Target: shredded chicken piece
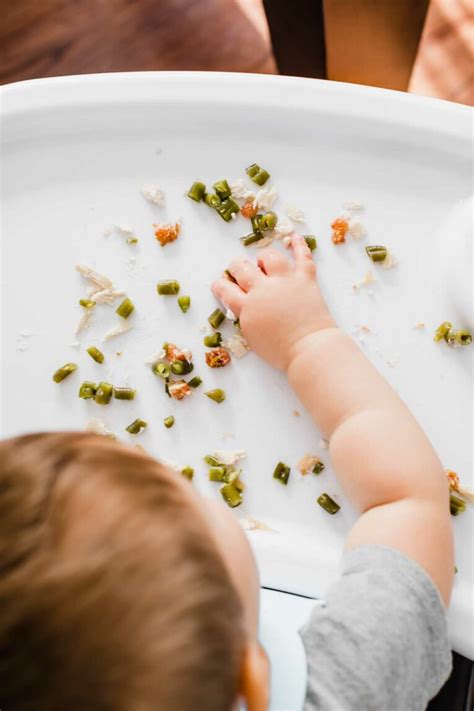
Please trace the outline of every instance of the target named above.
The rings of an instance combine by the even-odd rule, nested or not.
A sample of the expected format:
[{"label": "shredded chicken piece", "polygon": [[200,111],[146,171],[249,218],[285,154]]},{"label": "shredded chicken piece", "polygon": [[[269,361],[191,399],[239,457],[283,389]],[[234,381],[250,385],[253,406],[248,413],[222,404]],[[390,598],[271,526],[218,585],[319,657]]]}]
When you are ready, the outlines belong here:
[{"label": "shredded chicken piece", "polygon": [[294,222],[300,223],[304,223],[305,219],[304,214],[302,210],[292,205],[286,205],[285,208],[286,213],[290,219]]},{"label": "shredded chicken piece", "polygon": [[246,355],[249,351],[249,347],[247,342],[243,335],[239,333],[235,333],[224,343],[225,347],[237,358],[240,358]]},{"label": "shredded chicken piece", "polygon": [[275,235],[277,239],[283,238],[283,237],[291,235],[295,230],[293,223],[287,218],[283,218],[278,220],[277,224],[274,230]]},{"label": "shredded chicken piece", "polygon": [[91,286],[95,286],[97,290],[112,289],[113,285],[112,281],[107,277],[99,273],[86,265],[81,264],[77,264],[76,269],[84,278],[91,282]]},{"label": "shredded chicken piece", "polygon": [[214,450],[209,454],[216,459],[222,464],[226,466],[231,466],[235,464],[239,461],[245,458],[247,454],[245,450]]},{"label": "shredded chicken piece", "polygon": [[418,321],[413,327],[415,329],[420,330],[425,328],[426,323],[422,321]]},{"label": "shredded chicken piece", "polygon": [[364,226],[360,220],[355,218],[352,218],[347,221],[348,227],[348,232],[353,238],[357,240],[363,238],[366,234],[366,230]]},{"label": "shredded chicken piece", "polygon": [[343,203],[343,208],[348,211],[351,212],[363,210],[364,208],[363,204],[358,201],[353,200],[351,201],[347,201]]},{"label": "shredded chicken piece", "polygon": [[231,192],[231,196],[236,200],[242,200],[255,199],[255,193],[247,188],[243,179],[237,179],[229,185]]},{"label": "shredded chicken piece", "polygon": [[258,190],[254,198],[254,206],[261,210],[270,210],[277,198],[278,194],[275,187],[270,187],[266,188],[262,188]]},{"label": "shredded chicken piece", "polygon": [[112,305],[116,299],[125,295],[125,291],[116,290],[108,288],[98,291],[92,292],[90,295],[93,301],[94,301],[98,304],[107,304]]},{"label": "shredded chicken piece", "polygon": [[129,331],[133,328],[133,325],[126,320],[122,319],[120,322],[106,333],[103,340],[108,340],[115,337],[123,334]]},{"label": "shredded chicken piece", "polygon": [[176,345],[168,342],[164,348],[165,357],[171,362],[176,360],[183,361],[191,362],[193,357],[191,351],[188,349],[179,349]]},{"label": "shredded chicken piece", "polygon": [[311,472],[317,464],[322,464],[320,458],[314,455],[310,455],[306,455],[298,462],[297,467],[301,474],[306,475]]},{"label": "shredded chicken piece", "polygon": [[249,517],[247,518],[239,518],[239,521],[242,527],[245,531],[255,530],[268,531],[275,531],[266,524],[254,518]]},{"label": "shredded chicken piece", "polygon": [[164,206],[165,200],[165,193],[157,184],[146,183],[142,185],[141,191],[143,196],[148,202],[153,203],[161,207]]},{"label": "shredded chicken piece", "polygon": [[206,364],[211,368],[217,368],[224,367],[231,362],[231,357],[229,351],[224,347],[216,347],[211,350],[206,352],[205,355]]},{"label": "shredded chicken piece", "polygon": [[383,269],[390,269],[397,265],[397,261],[393,255],[388,249],[387,251],[387,255],[383,261],[380,264]]},{"label": "shredded chicken piece", "polygon": [[166,353],[164,349],[161,349],[161,350],[154,354],[149,356],[145,359],[144,363],[148,365],[155,365],[155,364],[165,360],[166,358]]},{"label": "shredded chicken piece", "polygon": [[116,439],[115,435],[106,425],[103,421],[98,418],[93,418],[86,424],[85,431],[88,432],[100,435],[111,437],[112,439]]},{"label": "shredded chicken piece", "polygon": [[179,381],[169,382],[168,387],[168,391],[171,397],[178,400],[181,400],[188,396],[192,393],[192,388],[183,380],[177,380]]},{"label": "shredded chicken piece", "polygon": [[331,227],[333,231],[331,238],[332,242],[336,245],[341,244],[345,242],[345,238],[349,228],[349,224],[347,220],[341,217],[334,220],[331,224]]},{"label": "shredded chicken piece", "polygon": [[80,319],[75,332],[77,334],[89,328],[91,324],[91,320],[93,316],[94,310],[92,309],[85,309]]},{"label": "shredded chicken piece", "polygon": [[155,232],[155,236],[157,240],[163,246],[174,241],[178,238],[180,231],[181,226],[179,221],[174,224],[161,224],[157,223],[153,225]]},{"label": "shredded chicken piece", "polygon": [[470,504],[474,505],[474,493],[469,489],[465,488],[461,486],[459,477],[456,472],[452,470],[446,469],[446,473],[449,485],[449,490],[457,493],[463,498],[467,500]]},{"label": "shredded chicken piece", "polygon": [[255,243],[255,246],[260,249],[265,247],[272,243],[274,240],[278,239],[277,235],[273,233],[268,234],[267,232],[266,236],[261,239]]},{"label": "shredded chicken piece", "polygon": [[356,290],[360,288],[376,282],[376,280],[373,274],[370,270],[368,270],[365,275],[363,279],[353,284],[353,289]]}]

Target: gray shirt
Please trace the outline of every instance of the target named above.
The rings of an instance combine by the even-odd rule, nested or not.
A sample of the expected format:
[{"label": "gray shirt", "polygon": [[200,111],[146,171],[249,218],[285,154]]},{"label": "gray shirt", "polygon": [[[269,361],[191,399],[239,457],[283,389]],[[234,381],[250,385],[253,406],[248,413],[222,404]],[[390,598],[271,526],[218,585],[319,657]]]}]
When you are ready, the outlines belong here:
[{"label": "gray shirt", "polygon": [[308,674],[304,711],[422,711],[448,678],[452,663],[444,606],[437,590],[429,577],[420,566],[394,549],[375,545],[366,545],[348,551],[344,554],[342,575],[329,591],[324,605],[315,608],[309,620],[300,632],[306,652]]}]

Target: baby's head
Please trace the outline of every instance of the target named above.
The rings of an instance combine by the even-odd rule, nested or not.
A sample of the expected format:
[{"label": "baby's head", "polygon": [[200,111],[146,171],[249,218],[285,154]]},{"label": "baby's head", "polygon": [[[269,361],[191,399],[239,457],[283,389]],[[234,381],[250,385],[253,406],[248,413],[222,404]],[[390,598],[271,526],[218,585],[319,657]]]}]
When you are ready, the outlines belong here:
[{"label": "baby's head", "polygon": [[258,585],[253,559],[243,532],[229,511],[200,497],[187,481],[137,449],[128,448],[103,436],[68,433],[32,435],[0,443],[0,708],[10,711],[81,711],[88,709],[108,711],[229,711],[241,693],[250,709],[265,709],[268,671],[266,659],[257,641]]}]

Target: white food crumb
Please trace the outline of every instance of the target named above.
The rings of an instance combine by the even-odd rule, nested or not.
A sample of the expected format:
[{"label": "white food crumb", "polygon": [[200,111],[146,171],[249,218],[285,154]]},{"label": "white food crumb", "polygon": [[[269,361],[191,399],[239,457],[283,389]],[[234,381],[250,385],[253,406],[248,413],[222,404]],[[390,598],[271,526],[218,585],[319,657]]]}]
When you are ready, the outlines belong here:
[{"label": "white food crumb", "polygon": [[224,345],[235,357],[240,358],[246,355],[249,351],[249,347],[246,340],[242,334],[235,333],[226,341],[225,341]]},{"label": "white food crumb", "polygon": [[286,205],[285,208],[286,213],[293,222],[304,223],[305,219],[304,214],[302,210],[292,205]]},{"label": "white food crumb", "polygon": [[323,438],[319,441],[318,447],[322,449],[328,449],[329,447],[329,442],[327,439]]},{"label": "white food crumb", "polygon": [[80,349],[81,345],[79,341],[75,341],[69,344],[69,345],[71,348]]},{"label": "white food crumb", "polygon": [[228,319],[233,321],[236,320],[236,316],[233,311],[229,308],[226,309],[225,317]]},{"label": "white food crumb", "polygon": [[382,268],[385,269],[390,269],[397,265],[398,262],[390,251],[387,251],[387,255],[385,259],[380,263]]},{"label": "white food crumb", "polygon": [[353,238],[357,240],[363,238],[366,234],[366,230],[364,226],[360,220],[355,218],[353,218],[348,220],[348,232]]},{"label": "white food crumb", "polygon": [[256,519],[250,517],[248,518],[240,518],[238,519],[242,527],[246,531],[255,530],[270,531],[274,531],[268,525],[263,522],[259,521]]},{"label": "white food crumb", "polygon": [[274,203],[277,198],[278,194],[274,186],[268,188],[262,188],[258,190],[255,196],[253,205],[259,209],[264,210],[270,210]]},{"label": "white food crumb", "polygon": [[76,264],[76,270],[86,279],[94,286],[99,290],[112,289],[113,285],[112,281],[107,277],[99,273],[86,265],[80,264]]},{"label": "white food crumb", "polygon": [[295,231],[294,225],[292,223],[288,218],[279,219],[275,228],[274,232],[277,239],[290,235]]},{"label": "white food crumb", "polygon": [[126,320],[122,319],[119,323],[107,332],[104,336],[103,340],[108,340],[112,338],[123,334],[129,331],[133,328],[133,325]]},{"label": "white food crumb", "polygon": [[166,359],[166,354],[165,352],[162,348],[161,350],[145,359],[144,363],[148,365],[154,365],[157,363]]},{"label": "white food crumb", "polygon": [[348,211],[350,212],[363,210],[364,208],[363,204],[358,201],[354,200],[350,200],[343,203],[343,208]]},{"label": "white food crumb", "polygon": [[141,191],[143,196],[147,201],[155,204],[161,207],[164,206],[165,200],[165,194],[163,190],[156,184],[147,183],[142,185]]},{"label": "white food crumb", "polygon": [[91,320],[93,315],[93,309],[85,309],[80,319],[75,332],[77,334],[85,330],[90,327]]},{"label": "white food crumb", "polygon": [[213,457],[221,463],[227,466],[233,465],[247,456],[246,451],[242,450],[215,450],[209,453]]},{"label": "white food crumb", "polygon": [[255,193],[247,188],[243,179],[238,179],[229,184],[231,191],[231,195],[233,199],[240,200],[255,199]]},{"label": "white food crumb", "polygon": [[115,299],[124,296],[126,292],[122,291],[114,290],[110,288],[94,292],[90,295],[93,301],[94,301],[98,304],[107,304],[112,305]]},{"label": "white food crumb", "polygon": [[421,329],[425,328],[425,322],[421,321],[419,322],[418,322],[412,327],[415,329],[421,330]]},{"label": "white food crumb", "polygon": [[362,280],[358,281],[353,284],[353,289],[356,290],[361,287],[366,286],[375,282],[376,282],[376,280],[373,274],[370,270],[368,270]]},{"label": "white food crumb", "polygon": [[93,418],[86,424],[85,431],[93,433],[110,437],[114,439],[116,438],[115,434],[109,429],[103,421],[97,418]]}]

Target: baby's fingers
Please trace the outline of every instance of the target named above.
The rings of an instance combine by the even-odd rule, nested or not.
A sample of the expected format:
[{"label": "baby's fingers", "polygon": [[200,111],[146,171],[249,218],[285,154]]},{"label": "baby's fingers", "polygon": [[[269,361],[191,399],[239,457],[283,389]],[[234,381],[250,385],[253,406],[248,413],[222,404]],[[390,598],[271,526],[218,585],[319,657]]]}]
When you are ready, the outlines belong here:
[{"label": "baby's fingers", "polygon": [[221,277],[212,284],[212,291],[214,295],[225,307],[229,309],[239,318],[245,297],[245,294],[239,286],[235,283],[226,278]]},{"label": "baby's fingers", "polygon": [[291,234],[291,244],[297,270],[303,271],[309,275],[314,276],[316,272],[316,268],[312,256],[312,254],[303,236],[296,233]]}]

